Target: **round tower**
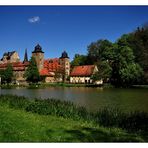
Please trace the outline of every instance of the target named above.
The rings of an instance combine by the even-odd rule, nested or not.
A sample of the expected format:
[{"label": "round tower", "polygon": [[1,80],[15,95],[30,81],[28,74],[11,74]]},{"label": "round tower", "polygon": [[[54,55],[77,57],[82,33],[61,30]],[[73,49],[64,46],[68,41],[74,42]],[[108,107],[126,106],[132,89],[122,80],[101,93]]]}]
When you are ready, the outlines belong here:
[{"label": "round tower", "polygon": [[39,72],[42,68],[43,70],[44,64],[44,51],[43,53],[42,48],[38,43],[35,47],[33,52],[32,53],[32,57],[34,57],[36,61]]},{"label": "round tower", "polygon": [[64,51],[59,59],[60,59],[60,64],[63,68],[64,69],[64,73],[65,77],[64,79],[65,81],[70,74],[70,61],[68,55],[66,51]]}]

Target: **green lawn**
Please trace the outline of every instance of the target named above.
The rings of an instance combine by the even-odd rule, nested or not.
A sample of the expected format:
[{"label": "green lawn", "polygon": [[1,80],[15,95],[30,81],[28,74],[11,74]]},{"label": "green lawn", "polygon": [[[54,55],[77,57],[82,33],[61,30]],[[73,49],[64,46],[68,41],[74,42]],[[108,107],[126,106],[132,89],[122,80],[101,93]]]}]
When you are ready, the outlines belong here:
[{"label": "green lawn", "polygon": [[59,117],[48,115],[49,116],[35,114],[23,111],[24,110],[18,110],[11,108],[8,107],[8,105],[2,105],[4,106],[0,106],[0,141],[3,142],[144,142],[144,141],[141,137],[134,134],[129,134],[122,130],[115,128],[105,128],[97,126],[95,126],[91,123],[89,123],[82,121],[75,121],[71,119],[65,119],[61,117]]}]

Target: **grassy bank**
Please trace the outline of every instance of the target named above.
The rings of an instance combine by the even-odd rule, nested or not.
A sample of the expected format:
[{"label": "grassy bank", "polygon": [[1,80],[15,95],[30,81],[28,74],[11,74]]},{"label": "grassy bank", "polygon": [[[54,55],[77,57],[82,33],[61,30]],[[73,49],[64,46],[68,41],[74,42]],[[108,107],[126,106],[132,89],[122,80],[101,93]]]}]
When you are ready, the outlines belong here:
[{"label": "grassy bank", "polygon": [[[22,84],[18,86],[17,84],[11,84],[7,85],[5,84],[1,84],[0,87],[3,89],[9,89],[13,88],[22,87],[33,89],[43,88],[50,87],[96,87],[111,88],[115,88],[115,86],[114,86],[109,83],[105,83],[101,85],[91,84],[79,84],[63,83],[39,83],[37,84]],[[129,88],[148,88],[148,85],[134,85]]]},{"label": "grassy bank", "polygon": [[97,126],[94,126],[93,124],[85,122],[80,121],[76,121],[69,119],[65,119],[60,117],[50,116],[52,115],[47,116],[30,113],[28,113],[22,110],[18,110],[10,108],[7,106],[0,106],[0,141],[3,142],[123,142],[143,142],[144,140],[139,136],[135,134],[129,134],[122,130],[115,128],[105,128]]},{"label": "grassy bank", "polygon": [[5,89],[9,89],[19,87],[24,87],[32,89],[42,88],[51,87],[99,87],[104,85],[87,84],[78,84],[64,83],[39,83],[37,84],[23,84],[25,85],[22,84],[18,86],[17,84],[13,84],[5,85],[6,84],[0,85],[1,88]]},{"label": "grassy bank", "polygon": [[52,99],[46,100],[41,100],[35,99],[29,100],[23,97],[5,95],[1,95],[0,98],[0,131],[0,141],[55,141],[53,142],[63,141],[61,142],[68,141],[96,142],[113,141],[147,141],[148,125],[148,114],[141,112],[128,113],[124,113],[117,109],[113,109],[105,108],[102,110],[100,110],[96,113],[92,113],[88,112],[85,108],[81,107],[77,107],[73,104],[69,102],[56,100]]}]

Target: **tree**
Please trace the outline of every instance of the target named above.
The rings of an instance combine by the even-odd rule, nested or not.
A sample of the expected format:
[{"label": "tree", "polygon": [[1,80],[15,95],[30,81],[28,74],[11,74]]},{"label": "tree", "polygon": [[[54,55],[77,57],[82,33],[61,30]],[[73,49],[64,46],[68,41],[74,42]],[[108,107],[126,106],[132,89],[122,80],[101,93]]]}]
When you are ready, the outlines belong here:
[{"label": "tree", "polygon": [[1,83],[5,83],[9,84],[12,80],[13,76],[13,68],[11,64],[8,64],[6,69],[4,70],[2,70],[0,71]]},{"label": "tree", "polygon": [[117,40],[117,44],[120,46],[129,46],[129,43],[131,39],[131,34],[124,34]]},{"label": "tree", "polygon": [[121,37],[118,41],[118,45],[120,42],[120,45],[123,44],[129,47],[133,50],[133,53],[135,57],[135,62],[139,64],[143,70],[144,72],[144,78],[147,83],[148,83],[148,24],[144,24],[143,27],[139,27],[134,31],[131,33],[121,36]]},{"label": "tree", "polygon": [[90,63],[93,64],[97,63],[102,60],[108,60],[106,59],[107,57],[106,58],[107,54],[106,56],[108,50],[109,53],[109,48],[112,47],[112,43],[107,40],[99,40],[95,42],[94,42],[89,45],[87,51],[88,49],[88,58]]},{"label": "tree", "polygon": [[98,80],[101,80],[102,78],[103,82],[106,82],[110,79],[112,71],[112,67],[110,65],[108,61],[102,61],[98,64],[100,65],[97,65],[98,69],[98,72],[95,73],[92,77],[92,78],[94,82]]},{"label": "tree", "polygon": [[146,28],[144,28],[143,27],[138,29],[133,33],[133,38],[134,44],[129,43],[131,44],[130,45],[133,49],[134,53],[136,57],[136,62],[137,62],[142,66],[144,70],[148,70],[148,30],[147,26]]},{"label": "tree", "polygon": [[112,68],[109,62],[110,61],[102,61],[98,67],[98,71],[100,75],[100,79],[101,77],[105,83],[106,82],[110,79],[112,71]]},{"label": "tree", "polygon": [[117,44],[114,49],[115,53],[114,59],[112,63],[112,72],[111,81],[113,85],[118,86],[129,86],[135,84],[139,81],[142,76],[143,72],[142,69],[139,65],[134,62],[134,57],[132,49],[130,47],[122,45],[119,42],[119,45]]},{"label": "tree", "polygon": [[5,70],[0,70],[1,83],[4,84],[5,82],[5,72],[4,74]]},{"label": "tree", "polygon": [[92,78],[94,81],[98,80],[103,79],[104,82],[107,82],[110,78],[112,73],[112,69],[111,64],[114,57],[113,45],[110,41],[106,40],[99,40],[95,42],[94,42],[89,45],[87,51],[88,49],[88,60],[90,64],[94,64],[97,65],[98,69],[98,72],[92,76]]},{"label": "tree", "polygon": [[83,65],[87,64],[87,56],[78,54],[75,54],[73,61],[71,63],[71,67]]},{"label": "tree", "polygon": [[132,64],[128,64],[125,68],[122,68],[119,72],[119,73],[121,77],[121,82],[122,84],[120,85],[125,86],[129,86],[130,83],[130,85],[137,84],[140,82],[141,82],[142,77],[143,73],[143,71],[141,67],[140,68],[139,64],[131,63]]},{"label": "tree", "polygon": [[25,72],[24,77],[26,77],[26,79],[28,82],[37,83],[39,80],[40,82],[40,77],[36,62],[34,57],[31,57],[30,61],[28,62],[30,62],[28,67],[26,71]]},{"label": "tree", "polygon": [[97,72],[91,76],[91,78],[93,81],[94,82],[99,81],[97,80],[101,80],[101,78],[99,72]]},{"label": "tree", "polygon": [[8,64],[6,70],[4,72],[5,77],[4,75],[6,83],[8,84],[12,81],[13,75],[13,68],[11,64]]}]

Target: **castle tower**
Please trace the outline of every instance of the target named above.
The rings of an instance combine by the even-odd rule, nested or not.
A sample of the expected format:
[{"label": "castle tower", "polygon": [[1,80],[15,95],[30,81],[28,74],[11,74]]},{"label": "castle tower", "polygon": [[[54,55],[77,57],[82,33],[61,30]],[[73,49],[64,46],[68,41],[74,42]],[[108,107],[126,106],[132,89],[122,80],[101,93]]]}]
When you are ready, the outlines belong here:
[{"label": "castle tower", "polygon": [[64,69],[64,75],[65,73],[64,82],[66,80],[70,73],[70,61],[68,55],[66,51],[64,51],[59,59],[60,59],[60,64]]},{"label": "castle tower", "polygon": [[44,51],[43,53],[42,48],[38,43],[35,47],[34,51],[32,53],[32,57],[34,57],[36,61],[39,72],[42,68],[43,70],[44,62]]},{"label": "castle tower", "polygon": [[28,62],[28,58],[27,49],[25,49],[24,59],[23,63]]}]

